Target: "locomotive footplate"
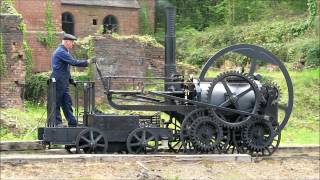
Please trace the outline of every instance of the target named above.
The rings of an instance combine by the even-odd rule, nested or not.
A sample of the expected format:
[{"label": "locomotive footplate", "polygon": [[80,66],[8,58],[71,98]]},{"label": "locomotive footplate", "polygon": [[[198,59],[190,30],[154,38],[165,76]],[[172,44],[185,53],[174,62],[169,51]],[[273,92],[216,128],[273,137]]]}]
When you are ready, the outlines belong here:
[{"label": "locomotive footplate", "polygon": [[86,127],[47,127],[43,128],[39,128],[38,131],[38,138],[39,140],[43,140],[46,143],[56,144],[69,145],[74,145],[76,141],[76,139],[79,133],[84,130],[88,128]]}]

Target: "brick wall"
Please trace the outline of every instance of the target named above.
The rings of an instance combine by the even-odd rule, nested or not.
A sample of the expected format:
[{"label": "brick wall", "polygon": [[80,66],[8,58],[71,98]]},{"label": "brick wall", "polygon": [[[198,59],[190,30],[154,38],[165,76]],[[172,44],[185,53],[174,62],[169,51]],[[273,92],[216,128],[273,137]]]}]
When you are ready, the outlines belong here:
[{"label": "brick wall", "polygon": [[[33,58],[32,57],[33,68],[33,72],[38,73],[36,72],[41,72],[50,71],[51,69],[51,58],[52,54],[55,49],[55,47],[51,48],[46,47],[42,44],[41,44],[37,38],[38,35],[46,33],[47,32],[37,31],[27,31],[26,34],[27,40],[29,45],[31,49]],[[62,33],[60,32],[58,33],[56,33],[56,39],[58,42],[56,43],[60,43],[62,38]]]},{"label": "brick wall", "polygon": [[[39,34],[44,34],[46,29],[44,25],[46,18],[45,14],[46,12],[46,6],[47,0],[14,0],[15,6],[17,10],[23,17],[24,22],[27,27],[26,35],[28,43],[31,49],[33,57],[32,59],[33,67],[33,72],[43,72],[51,70],[51,56],[54,50],[47,48],[41,44],[38,40]],[[51,0],[52,4],[53,22],[55,26],[55,30],[58,32],[61,32],[61,4],[60,0]],[[57,40],[60,41],[61,39],[61,33],[57,33]]]},{"label": "brick wall", "polygon": [[22,108],[23,106],[22,100],[21,96],[23,91],[22,87],[24,83],[25,75],[25,69],[23,60],[24,56],[22,46],[23,40],[23,36],[22,32],[18,28],[18,26],[22,20],[19,16],[14,15],[10,15],[0,14],[0,27],[3,39],[4,50],[6,55],[6,73],[0,77],[0,107],[15,107]]},{"label": "brick wall", "polygon": [[[15,7],[17,10],[23,17],[27,27],[28,32],[29,31],[41,31],[45,30],[44,25],[46,17],[45,14],[47,0],[14,0]],[[51,0],[52,4],[53,20],[55,27],[57,31],[61,31],[61,4],[60,0]]]},{"label": "brick wall", "polygon": [[[121,40],[113,38],[110,36],[100,36],[94,38],[95,54],[97,58],[101,69],[104,76],[134,76],[143,77],[150,72],[152,73],[152,76],[164,76],[164,49],[161,47],[157,47],[150,45],[145,44],[133,39],[125,39]],[[131,86],[132,81],[128,79],[117,79],[111,87],[118,89],[127,85]],[[96,86],[97,88],[96,97],[104,97],[102,88],[100,80],[96,80],[97,84]]]},{"label": "brick wall", "polygon": [[[67,12],[71,13],[73,15],[75,24],[74,27],[75,35],[81,37],[87,36],[87,35],[96,33],[102,25],[103,21],[106,16],[111,15],[115,16],[118,22],[118,33],[123,35],[134,34],[138,34],[139,32],[138,13],[139,15],[138,9],[128,8],[107,7],[97,6],[78,6],[68,5],[62,4],[62,13]],[[97,19],[97,25],[93,25],[93,19]]]}]

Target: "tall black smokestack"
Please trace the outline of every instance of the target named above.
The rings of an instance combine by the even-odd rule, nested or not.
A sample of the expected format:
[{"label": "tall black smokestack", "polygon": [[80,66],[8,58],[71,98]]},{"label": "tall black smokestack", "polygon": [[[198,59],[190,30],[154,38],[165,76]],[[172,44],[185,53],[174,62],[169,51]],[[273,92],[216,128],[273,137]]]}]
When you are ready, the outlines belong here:
[{"label": "tall black smokestack", "polygon": [[[172,77],[173,74],[176,74],[176,41],[175,26],[176,8],[173,6],[168,6],[165,8],[166,20],[166,25],[165,44],[165,77]],[[165,90],[168,90],[169,85],[165,85]]]}]

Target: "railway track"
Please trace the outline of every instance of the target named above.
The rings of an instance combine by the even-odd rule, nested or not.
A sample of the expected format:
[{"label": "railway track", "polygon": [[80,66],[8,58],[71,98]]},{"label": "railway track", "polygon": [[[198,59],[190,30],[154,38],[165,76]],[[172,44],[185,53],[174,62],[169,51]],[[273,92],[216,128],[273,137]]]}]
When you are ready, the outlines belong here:
[{"label": "railway track", "polygon": [[271,156],[257,157],[252,157],[248,155],[244,154],[195,154],[191,155],[185,154],[177,154],[173,153],[168,150],[163,150],[157,154],[145,155],[135,155],[122,153],[102,154],[71,154],[65,150],[62,146],[54,147],[58,149],[44,149],[44,147],[40,141],[9,141],[5,142],[0,142],[1,159],[1,163],[7,162],[26,161],[41,161],[64,160],[71,160],[78,159],[87,160],[98,159],[107,161],[112,160],[118,160],[130,158],[135,159],[146,159],[151,157],[155,159],[173,159],[177,161],[196,161],[200,160],[221,161],[231,161],[252,162],[264,160],[274,160],[297,159],[308,159],[319,160],[320,154],[320,145],[291,146],[280,146],[278,150]]},{"label": "railway track", "polygon": [[[276,153],[271,156],[265,157],[254,157],[244,154],[195,154],[191,155],[181,154],[175,154],[164,151],[157,154],[151,155],[111,154],[69,154],[65,149],[40,149],[39,142],[34,141],[24,142],[0,142],[1,154],[0,164],[1,172],[1,179],[30,179],[34,180],[43,179],[91,179],[95,180],[108,179],[156,179],[160,180],[165,179],[213,179],[217,180],[228,179],[246,180],[250,179],[268,179],[319,180],[320,166],[319,153],[320,145],[308,146],[281,146]],[[20,148],[17,144],[25,145],[23,150],[16,151]]]}]

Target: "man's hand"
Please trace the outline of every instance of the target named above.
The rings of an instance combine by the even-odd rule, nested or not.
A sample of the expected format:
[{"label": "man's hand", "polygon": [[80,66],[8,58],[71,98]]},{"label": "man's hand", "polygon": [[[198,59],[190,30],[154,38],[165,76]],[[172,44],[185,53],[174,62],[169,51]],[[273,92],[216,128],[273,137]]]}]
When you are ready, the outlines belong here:
[{"label": "man's hand", "polygon": [[96,57],[91,57],[93,58],[88,59],[88,64],[91,64],[96,63]]}]

